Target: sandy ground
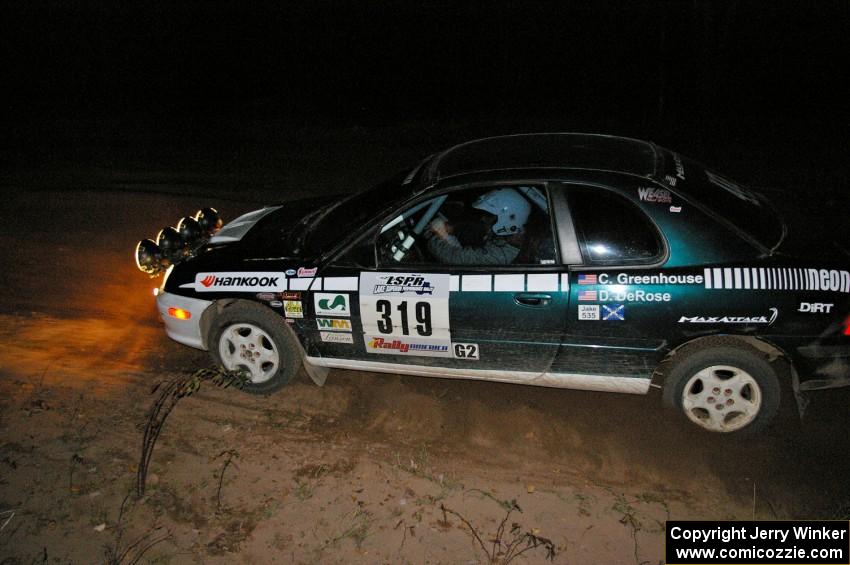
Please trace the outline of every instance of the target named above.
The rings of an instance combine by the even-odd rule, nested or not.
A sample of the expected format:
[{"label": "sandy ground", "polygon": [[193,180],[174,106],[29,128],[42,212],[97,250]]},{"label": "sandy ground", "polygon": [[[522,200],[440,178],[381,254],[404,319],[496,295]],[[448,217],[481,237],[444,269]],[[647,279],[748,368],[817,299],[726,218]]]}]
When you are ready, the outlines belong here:
[{"label": "sandy ground", "polygon": [[[209,364],[207,355],[167,340],[156,318],[151,290],[157,284],[135,269],[131,252],[136,241],[202,206],[215,205],[229,218],[262,202],[262,198],[192,198],[147,191],[20,189],[8,186],[0,210],[0,286],[0,563],[92,563],[123,555],[126,564],[148,545],[140,563],[484,563],[527,533],[551,540],[555,563],[660,563],[663,558],[663,527],[666,519],[848,518],[848,393],[836,390],[816,396],[802,425],[790,411],[762,436],[735,442],[694,431],[661,408],[657,394],[639,397],[333,370],[325,387],[315,387],[302,372],[287,389],[265,398],[208,385],[178,403],[165,425],[153,455],[145,497],[132,495],[153,384]],[[547,549],[532,546],[514,562],[546,562]]]}]

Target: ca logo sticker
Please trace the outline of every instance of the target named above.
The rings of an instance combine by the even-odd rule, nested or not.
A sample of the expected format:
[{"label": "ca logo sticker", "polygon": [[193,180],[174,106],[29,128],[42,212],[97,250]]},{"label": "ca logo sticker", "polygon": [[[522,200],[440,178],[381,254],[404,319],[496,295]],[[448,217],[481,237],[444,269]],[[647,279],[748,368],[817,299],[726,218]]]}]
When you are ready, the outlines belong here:
[{"label": "ca logo sticker", "polygon": [[348,295],[335,293],[317,293],[314,295],[315,315],[343,316],[348,317],[350,315]]}]

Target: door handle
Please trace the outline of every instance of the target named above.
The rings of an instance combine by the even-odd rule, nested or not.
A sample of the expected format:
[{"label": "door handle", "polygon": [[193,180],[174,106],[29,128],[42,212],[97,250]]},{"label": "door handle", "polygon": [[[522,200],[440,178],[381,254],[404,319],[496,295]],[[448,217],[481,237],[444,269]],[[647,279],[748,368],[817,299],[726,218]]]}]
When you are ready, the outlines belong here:
[{"label": "door handle", "polygon": [[515,295],[514,299],[517,304],[522,306],[539,307],[543,307],[548,305],[552,298],[552,296],[548,294],[536,293],[523,293]]}]

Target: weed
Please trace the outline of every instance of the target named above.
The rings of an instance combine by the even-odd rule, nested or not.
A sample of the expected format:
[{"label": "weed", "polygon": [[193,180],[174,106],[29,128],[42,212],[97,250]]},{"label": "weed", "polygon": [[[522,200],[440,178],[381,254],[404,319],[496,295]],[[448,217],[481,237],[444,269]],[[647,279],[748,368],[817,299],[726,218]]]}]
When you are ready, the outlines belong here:
[{"label": "weed", "polygon": [[512,523],[510,529],[506,531],[506,526],[513,511],[522,512],[515,500],[503,501],[491,497],[503,508],[507,508],[505,515],[501,521],[493,538],[488,541],[493,545],[489,548],[484,542],[478,530],[464,517],[459,513],[446,507],[441,503],[440,508],[443,513],[443,519],[437,523],[446,531],[452,526],[446,514],[451,514],[460,520],[468,529],[474,540],[483,552],[490,563],[508,564],[527,552],[539,547],[546,551],[546,559],[553,561],[556,555],[556,549],[554,544],[551,540],[538,536],[534,530],[524,532],[521,525],[516,522]]},{"label": "weed", "polygon": [[[113,544],[104,546],[104,554],[105,562],[109,565],[136,565],[151,548],[171,538],[171,533],[158,526],[151,527],[143,534],[125,546],[121,544],[124,532],[124,520],[126,504],[131,495],[128,494],[122,501],[115,527],[116,537]],[[158,557],[160,563],[164,557]]]},{"label": "weed", "polygon": [[151,394],[159,390],[159,394],[148,414],[147,424],[145,428],[140,461],[137,471],[136,491],[139,498],[144,495],[147,473],[154,447],[167,417],[181,398],[189,396],[198,390],[204,381],[208,381],[222,388],[233,386],[242,387],[248,378],[244,371],[228,371],[218,368],[202,369],[190,374],[181,375],[165,382],[161,382],[153,387]]},{"label": "weed", "polygon": [[357,548],[360,549],[363,543],[368,537],[370,528],[373,520],[371,513],[364,509],[359,503],[353,514],[352,524],[341,534],[331,540],[327,545],[332,545],[344,539],[348,538],[352,540]]}]

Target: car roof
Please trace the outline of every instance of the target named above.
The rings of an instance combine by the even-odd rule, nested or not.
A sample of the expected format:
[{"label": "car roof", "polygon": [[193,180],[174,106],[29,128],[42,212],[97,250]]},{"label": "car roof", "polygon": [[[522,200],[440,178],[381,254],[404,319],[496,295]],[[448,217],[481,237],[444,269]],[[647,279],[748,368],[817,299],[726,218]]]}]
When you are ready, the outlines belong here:
[{"label": "car roof", "polygon": [[443,179],[465,174],[504,170],[557,168],[555,169],[589,169],[624,173],[647,177],[655,176],[658,159],[658,153],[654,144],[645,141],[609,135],[572,133],[535,133],[493,137],[475,140],[456,145],[433,158],[423,173],[422,184],[428,187]]}]

